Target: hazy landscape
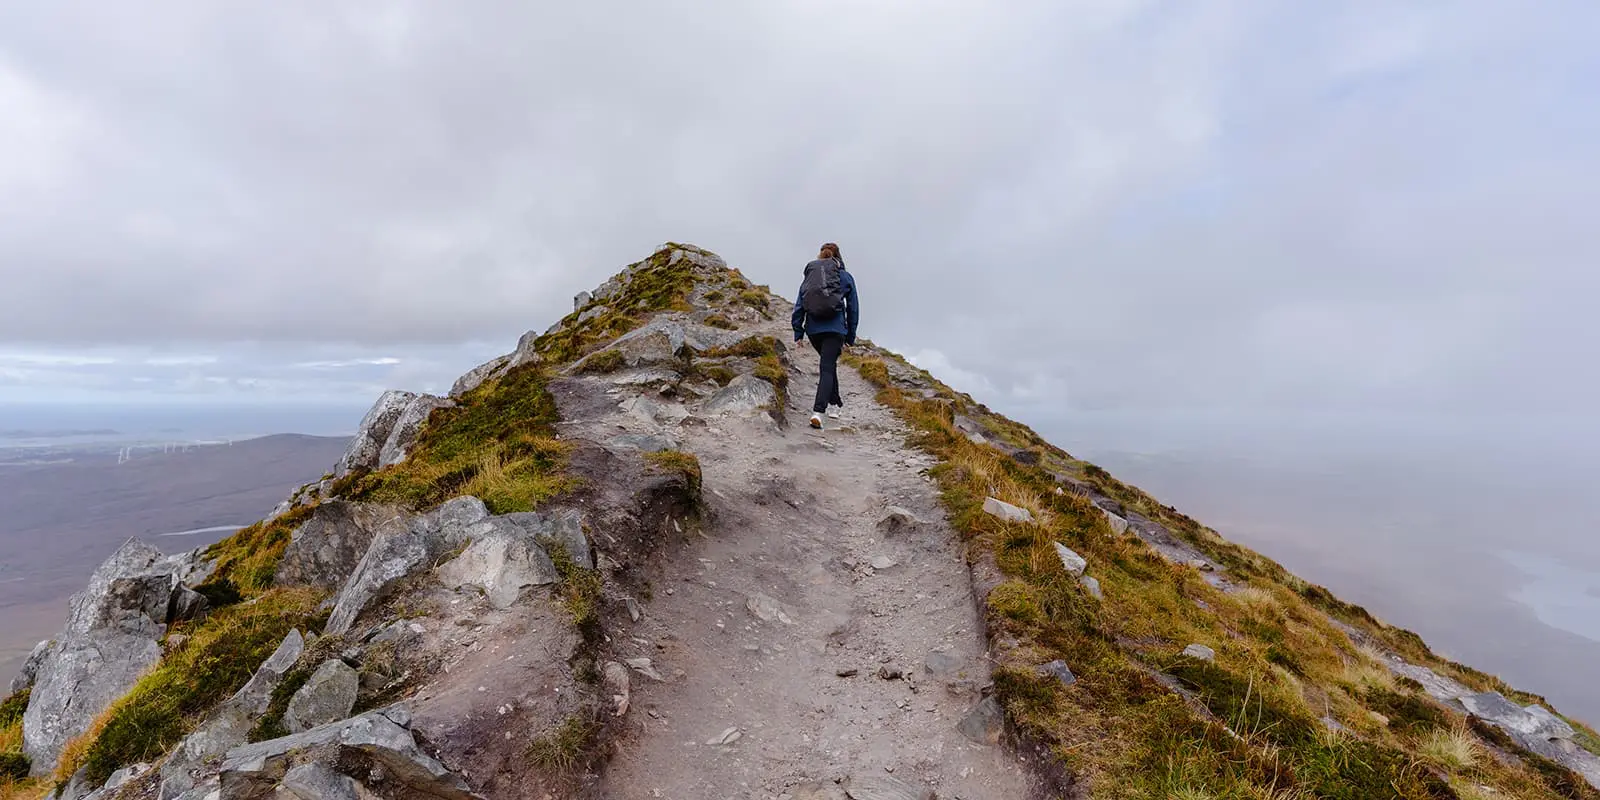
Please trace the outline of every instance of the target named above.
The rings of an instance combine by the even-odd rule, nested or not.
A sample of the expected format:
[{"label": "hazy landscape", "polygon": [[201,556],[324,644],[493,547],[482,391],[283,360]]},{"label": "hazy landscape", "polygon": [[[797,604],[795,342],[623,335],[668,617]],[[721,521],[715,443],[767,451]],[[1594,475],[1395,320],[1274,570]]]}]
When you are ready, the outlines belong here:
[{"label": "hazy landscape", "polygon": [[[214,437],[193,437],[182,422],[173,422],[168,441],[142,426],[46,427],[31,419],[25,427],[14,425],[20,414],[5,418],[12,430],[0,442],[0,675],[8,681],[34,643],[55,633],[64,622],[69,596],[82,589],[94,568],[130,536],[139,537],[168,553],[207,545],[264,516],[296,486],[323,474],[342,454],[346,438],[280,434],[205,445]],[[263,423],[236,415],[233,424]]]},{"label": "hazy landscape", "polygon": [[1441,653],[1502,676],[1517,686],[1546,695],[1560,708],[1591,721],[1600,720],[1600,686],[1594,679],[1600,653],[1600,500],[1591,489],[1600,479],[1600,467],[1582,447],[1592,433],[1560,420],[1276,420],[1259,418],[1121,414],[1038,414],[1038,430],[1081,457],[1088,458],[1245,545],[1250,546],[1389,622],[1419,632]]}]

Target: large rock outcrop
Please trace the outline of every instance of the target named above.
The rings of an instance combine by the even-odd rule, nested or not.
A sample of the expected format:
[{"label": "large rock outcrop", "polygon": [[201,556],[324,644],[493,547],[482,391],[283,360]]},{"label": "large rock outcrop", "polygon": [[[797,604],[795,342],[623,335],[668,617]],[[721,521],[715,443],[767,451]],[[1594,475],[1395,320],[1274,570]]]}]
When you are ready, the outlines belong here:
[{"label": "large rock outcrop", "polygon": [[196,612],[181,578],[202,579],[206,571],[193,552],[172,558],[135,539],[130,539],[96,570],[85,590],[73,596],[67,625],[37,665],[32,694],[24,718],[24,751],[32,761],[33,774],[49,774],[68,740],[84,732],[98,714],[132,688],[142,674],[162,657],[159,643],[176,611]]},{"label": "large rock outcrop", "polygon": [[377,532],[371,544],[339,592],[326,629],[329,633],[340,634],[349,631],[355,620],[371,603],[384,597],[400,581],[434,562],[447,551],[468,542],[468,528],[488,517],[488,512],[480,499],[464,497],[450,501],[430,514],[392,521]]},{"label": "large rock outcrop", "polygon": [[292,533],[292,539],[279,564],[275,580],[282,585],[306,585],[332,591],[340,589],[355,571],[380,530],[399,524],[402,518],[401,512],[387,507],[333,500],[316,507],[307,521]]},{"label": "large rock outcrop", "polygon": [[402,462],[433,411],[455,405],[453,401],[425,394],[414,397],[406,406],[396,419],[380,451],[377,467],[382,468]]},{"label": "large rock outcrop", "polygon": [[[283,738],[242,746],[229,752],[221,767],[220,796],[240,800],[263,800],[292,792],[303,798],[309,785],[330,785],[354,791],[361,781],[342,771],[359,767],[359,774],[366,782],[379,775],[382,783],[393,784],[385,796],[434,797],[443,800],[472,800],[478,797],[464,781],[422,750],[409,730],[410,714],[400,707],[392,707],[322,726]],[[331,777],[342,774],[353,779],[349,784]]]},{"label": "large rock outcrop", "polygon": [[346,452],[335,469],[335,477],[341,477],[357,469],[374,469],[378,467],[383,449],[401,416],[418,396],[412,392],[392,390],[381,395],[364,417]]}]

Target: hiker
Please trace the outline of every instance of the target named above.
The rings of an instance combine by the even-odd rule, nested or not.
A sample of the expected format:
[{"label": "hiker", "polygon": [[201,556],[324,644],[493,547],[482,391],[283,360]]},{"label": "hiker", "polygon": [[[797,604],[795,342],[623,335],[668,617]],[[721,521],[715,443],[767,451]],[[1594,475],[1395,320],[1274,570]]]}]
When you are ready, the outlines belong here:
[{"label": "hiker", "polygon": [[837,363],[844,346],[854,346],[859,319],[859,304],[855,280],[845,268],[837,243],[822,244],[818,257],[806,265],[803,279],[792,316],[792,326],[797,344],[807,337],[820,356],[821,372],[810,423],[812,428],[822,429],[824,412],[831,418],[838,419],[843,406],[837,375]]}]

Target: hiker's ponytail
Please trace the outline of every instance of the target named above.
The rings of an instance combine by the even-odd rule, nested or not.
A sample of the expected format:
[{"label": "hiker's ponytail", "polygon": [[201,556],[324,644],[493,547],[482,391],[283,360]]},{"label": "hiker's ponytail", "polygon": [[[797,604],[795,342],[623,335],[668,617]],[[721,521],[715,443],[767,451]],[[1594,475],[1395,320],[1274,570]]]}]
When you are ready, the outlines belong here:
[{"label": "hiker's ponytail", "polygon": [[819,254],[819,258],[833,258],[843,265],[843,260],[839,250],[839,246],[835,243],[830,242],[822,245]]}]

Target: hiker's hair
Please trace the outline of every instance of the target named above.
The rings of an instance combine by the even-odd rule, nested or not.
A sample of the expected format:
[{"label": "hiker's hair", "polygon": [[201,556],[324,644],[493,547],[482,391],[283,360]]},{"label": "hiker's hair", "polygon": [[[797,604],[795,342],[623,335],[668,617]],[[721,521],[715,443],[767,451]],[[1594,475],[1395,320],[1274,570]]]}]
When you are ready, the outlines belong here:
[{"label": "hiker's hair", "polygon": [[838,259],[842,264],[842,256],[836,243],[829,242],[822,245],[819,254],[819,258],[831,258]]}]

